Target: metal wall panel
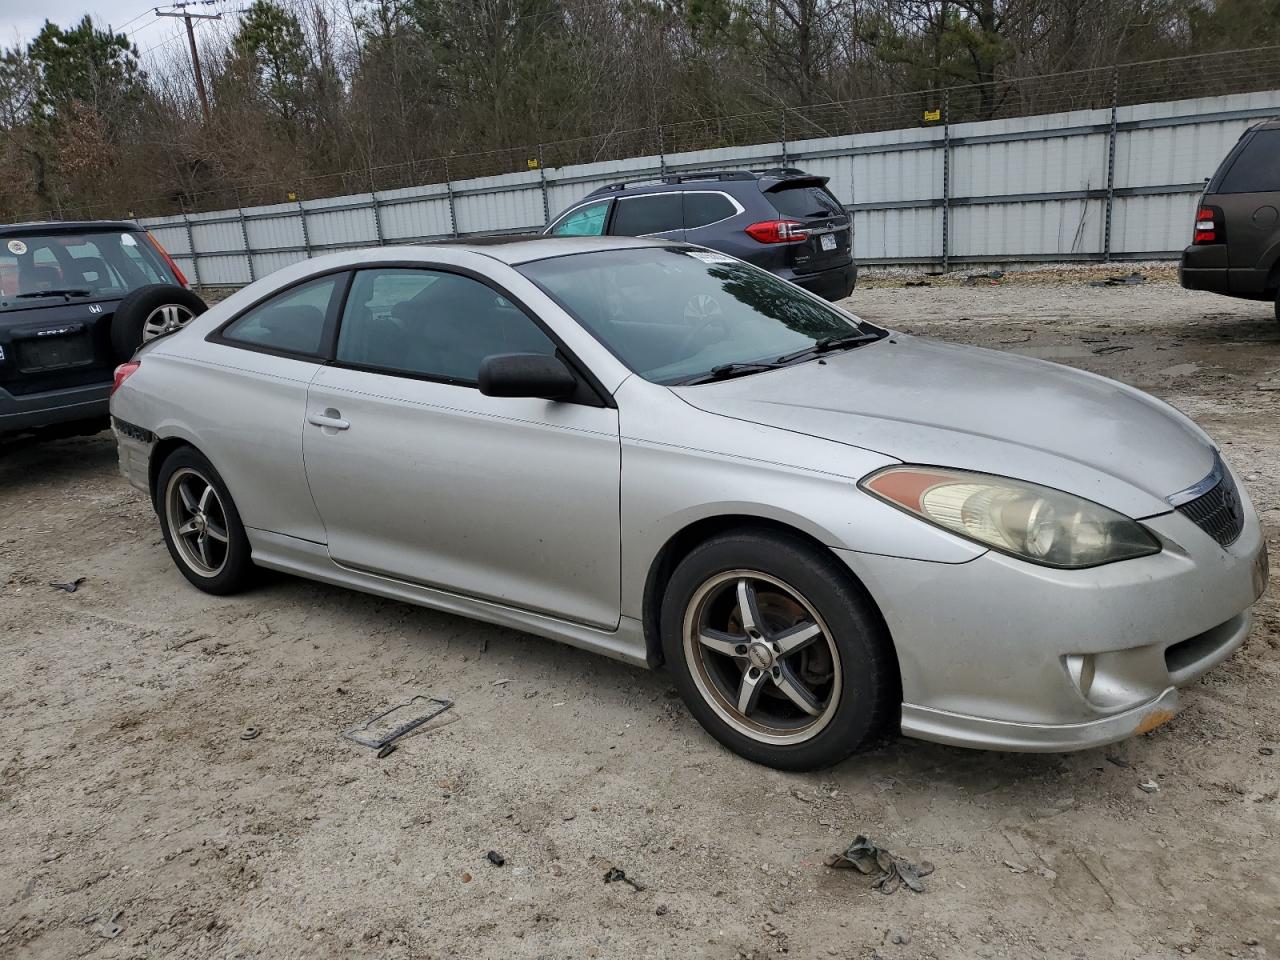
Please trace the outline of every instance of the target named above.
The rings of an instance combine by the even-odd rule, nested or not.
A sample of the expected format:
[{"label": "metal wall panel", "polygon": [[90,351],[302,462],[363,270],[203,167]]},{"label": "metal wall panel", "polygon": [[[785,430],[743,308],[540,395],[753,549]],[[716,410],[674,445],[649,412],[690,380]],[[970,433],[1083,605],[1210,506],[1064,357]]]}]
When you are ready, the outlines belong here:
[{"label": "metal wall panel", "polygon": [[[250,279],[244,235],[253,251],[253,274],[259,277],[312,253],[445,236],[540,230],[545,222],[602,185],[700,169],[754,169],[786,163],[828,177],[831,191],[854,210],[854,248],[857,259],[880,263],[1053,257],[1099,259],[1106,255],[1106,209],[1112,206],[1110,252],[1119,255],[1167,256],[1184,246],[1199,184],[1211,174],[1243,130],[1266,114],[1280,113],[1280,90],[1117,108],[1115,119],[1113,180],[1108,182],[1112,111],[1074,111],[1040,116],[731,147],[591,163],[365,194],[304,201],[305,229],[298,203],[281,204],[145,221],[192,279],[208,285],[245,283]],[[949,171],[949,189],[944,190],[944,164]],[[196,252],[193,270],[188,230]]]}]

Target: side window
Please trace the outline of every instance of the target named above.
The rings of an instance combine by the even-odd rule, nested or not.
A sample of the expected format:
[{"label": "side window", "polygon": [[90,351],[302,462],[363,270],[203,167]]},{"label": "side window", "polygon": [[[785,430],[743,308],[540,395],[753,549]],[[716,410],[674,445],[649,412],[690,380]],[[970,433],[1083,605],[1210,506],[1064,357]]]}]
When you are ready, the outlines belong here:
[{"label": "side window", "polygon": [[648,196],[627,197],[619,199],[610,233],[615,235],[638,236],[681,229],[683,224],[682,196],[679,192]]},{"label": "side window", "polygon": [[684,194],[684,224],[686,228],[691,229],[713,223],[735,215],[737,209],[727,196],[719,193],[689,191]]},{"label": "side window", "polygon": [[551,230],[551,236],[598,236],[603,234],[610,201],[605,200],[600,202],[586,205],[574,211],[559,221]]},{"label": "side window", "polygon": [[251,309],[223,329],[221,336],[223,340],[292,353],[318,355],[323,343],[325,326],[331,303],[345,274],[333,274],[299,285]]},{"label": "side window", "polygon": [[1232,165],[1216,192],[1221,193],[1247,193],[1280,191],[1280,130],[1263,130],[1256,132]]},{"label": "side window", "polygon": [[343,313],[336,354],[336,361],[361,368],[475,385],[481,361],[487,356],[504,353],[535,353],[553,355],[557,348],[547,335],[521,310],[490,287],[468,277],[427,269],[377,268],[357,272]]}]

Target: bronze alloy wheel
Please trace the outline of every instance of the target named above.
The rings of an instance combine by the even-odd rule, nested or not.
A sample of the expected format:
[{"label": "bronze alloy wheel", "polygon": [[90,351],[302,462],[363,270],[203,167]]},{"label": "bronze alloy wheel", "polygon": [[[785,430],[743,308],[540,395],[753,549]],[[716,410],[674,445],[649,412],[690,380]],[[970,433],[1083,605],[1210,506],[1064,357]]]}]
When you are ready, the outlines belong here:
[{"label": "bronze alloy wheel", "polygon": [[723,572],[705,581],[692,596],[684,616],[684,653],[696,688],[712,709],[737,732],[765,744],[800,744],[818,735],[831,722],[839,702],[843,679],[839,652],[824,621],[805,597],[783,581],[757,570],[740,569]]}]

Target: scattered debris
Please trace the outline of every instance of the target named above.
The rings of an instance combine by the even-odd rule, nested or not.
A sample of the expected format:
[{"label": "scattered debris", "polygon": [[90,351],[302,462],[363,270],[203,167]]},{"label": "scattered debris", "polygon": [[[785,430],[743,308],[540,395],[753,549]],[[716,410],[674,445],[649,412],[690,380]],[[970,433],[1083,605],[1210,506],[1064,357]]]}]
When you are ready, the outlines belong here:
[{"label": "scattered debris", "polygon": [[1016,874],[1022,874],[1028,872],[1029,867],[1020,863],[1015,862],[1008,860],[1003,860],[1003,864]]},{"label": "scattered debris", "polygon": [[563,875],[563,867],[557,862],[553,862],[550,868],[550,870],[553,876],[559,877]]},{"label": "scattered debris", "polygon": [[504,679],[499,679],[492,682],[492,685],[496,686],[508,684],[514,681],[509,678],[502,678]]},{"label": "scattered debris", "polygon": [[1096,348],[1091,351],[1094,355],[1106,355],[1131,350],[1134,348],[1130,345],[1125,345],[1117,344]]},{"label": "scattered debris", "polygon": [[260,728],[253,726],[246,726],[240,734],[240,739],[246,741],[255,739],[259,736],[261,732]]},{"label": "scattered debris", "polygon": [[658,916],[665,916],[668,912],[668,905],[659,903],[655,909],[655,914]]},{"label": "scattered debris", "polygon": [[628,884],[637,892],[643,892],[646,888],[641,884],[628,877],[622,869],[615,867],[610,867],[603,877],[605,884],[616,882],[623,882]]},{"label": "scattered debris", "polygon": [[1264,391],[1280,391],[1280,379],[1274,379],[1272,380],[1260,382],[1256,384],[1256,389]]},{"label": "scattered debris", "polygon": [[770,906],[771,911],[776,914],[781,915],[785,912],[785,903],[781,900],[776,900],[771,903]]},{"label": "scattered debris", "polygon": [[1265,745],[1264,747],[1258,748],[1258,753],[1263,756],[1272,756],[1274,753],[1274,749]]},{"label": "scattered debris", "polygon": [[853,868],[866,875],[876,875],[872,886],[886,894],[893,894],[902,884],[916,892],[925,892],[925,886],[920,879],[934,872],[934,864],[924,860],[917,866],[872,843],[864,835],[858,835],[845,851],[833,854],[825,860],[826,866],[834,868]]},{"label": "scattered debris", "polygon": [[910,935],[904,932],[895,930],[890,933],[889,938],[892,943],[896,945],[908,945],[911,940]]},{"label": "scattered debris", "polygon": [[123,913],[123,910],[118,910],[108,919],[97,924],[92,928],[94,933],[101,937],[108,939],[115,939],[123,932],[123,928],[116,922]]},{"label": "scattered debris", "polygon": [[497,867],[502,867],[506,861],[503,855],[494,850],[489,850],[484,857],[493,865]]},{"label": "scattered debris", "polygon": [[1160,785],[1153,780],[1149,779],[1138,784],[1139,789],[1149,794],[1152,794],[1160,790]]},{"label": "scattered debris", "polygon": [[976,284],[981,281],[985,281],[991,284],[998,284],[1004,279],[1004,272],[1000,270],[992,270],[988,272],[977,274],[970,274],[965,277],[964,283],[971,286]]},{"label": "scattered debris", "polygon": [[455,703],[451,699],[417,695],[409,700],[383,711],[362,724],[352,727],[343,733],[344,737],[356,743],[379,751],[395,740],[428,722],[451,708]]},{"label": "scattered debris", "polygon": [[468,872],[464,871],[461,876],[461,880],[464,884],[472,882],[472,875]]},{"label": "scattered debris", "polygon": [[82,583],[86,581],[86,577],[79,577],[71,581],[65,582],[49,582],[49,586],[66,592],[70,594],[76,592]]},{"label": "scattered debris", "polygon": [[1110,755],[1107,755],[1105,759],[1114,765],[1121,768],[1128,768],[1132,765],[1127,761],[1121,758]]},{"label": "scattered debris", "polygon": [[1127,275],[1115,275],[1104,278],[1106,279],[1089,281],[1089,285],[1093,287],[1105,287],[1123,285],[1137,285],[1146,283],[1146,278],[1140,273],[1135,271]]},{"label": "scattered debris", "polygon": [[398,749],[397,745],[394,743],[390,743],[379,749],[376,755],[376,759],[384,759],[388,757]]},{"label": "scattered debris", "polygon": [[932,284],[924,280],[909,280],[903,283],[903,287],[931,287]]},{"label": "scattered debris", "polygon": [[1044,866],[1036,866],[1036,873],[1043,878],[1050,881],[1056,880],[1058,875],[1056,871]]}]

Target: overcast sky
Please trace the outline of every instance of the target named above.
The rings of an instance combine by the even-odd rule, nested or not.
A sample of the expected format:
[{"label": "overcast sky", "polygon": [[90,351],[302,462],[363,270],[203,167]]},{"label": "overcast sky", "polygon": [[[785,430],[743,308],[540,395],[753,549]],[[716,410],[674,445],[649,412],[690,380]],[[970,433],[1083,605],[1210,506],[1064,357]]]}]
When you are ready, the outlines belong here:
[{"label": "overcast sky", "polygon": [[[102,27],[109,25],[128,34],[140,51],[144,53],[160,44],[170,49],[176,45],[176,38],[184,32],[181,19],[157,18],[153,12],[156,0],[149,3],[145,0],[0,0],[0,47],[12,47],[16,42],[27,43],[36,36],[47,18],[65,28],[73,26],[86,14],[91,15],[96,24]],[[215,11],[228,5],[219,4],[213,7]],[[195,8],[204,13],[209,7]],[[168,9],[167,4],[160,4],[162,9]]]}]

